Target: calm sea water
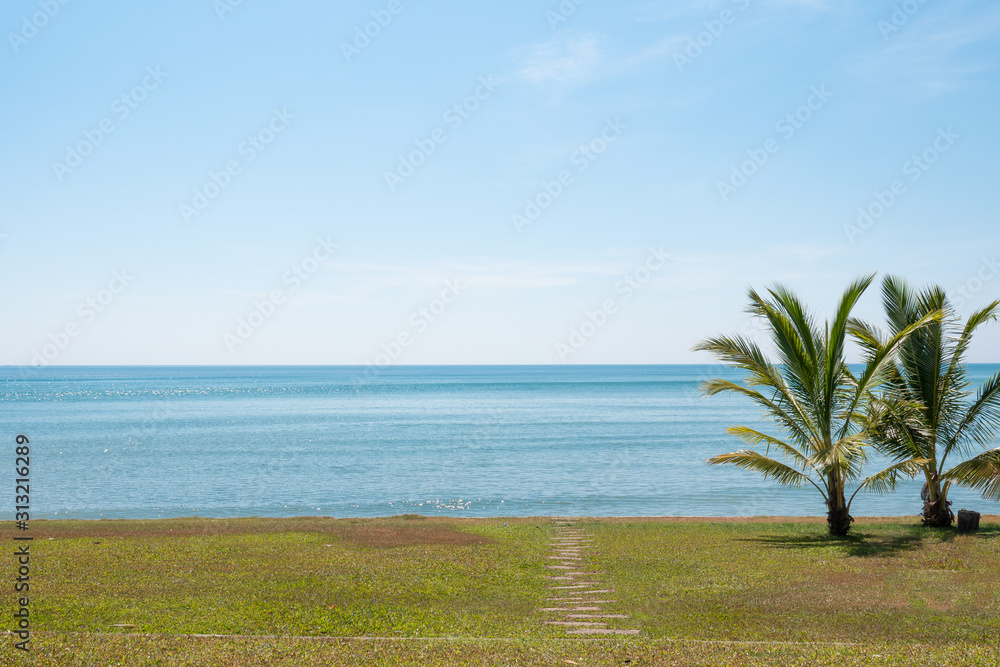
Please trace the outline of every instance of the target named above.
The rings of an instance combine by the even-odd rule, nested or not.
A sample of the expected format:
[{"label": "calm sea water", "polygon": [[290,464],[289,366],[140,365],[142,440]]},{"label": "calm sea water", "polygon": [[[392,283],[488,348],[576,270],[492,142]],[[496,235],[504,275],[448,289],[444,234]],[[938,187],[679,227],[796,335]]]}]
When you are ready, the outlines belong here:
[{"label": "calm sea water", "polygon": [[[31,439],[31,518],[144,518],[178,516],[380,516],[404,513],[469,516],[578,515],[695,515],[699,516],[822,515],[824,511],[818,492],[781,488],[750,473],[703,463],[709,456],[737,449],[741,443],[723,432],[731,424],[760,424],[757,410],[734,397],[700,397],[698,383],[728,372],[719,366],[540,366],[462,367],[391,367],[372,378],[351,367],[57,367],[32,370],[0,367],[0,412],[7,452],[0,476],[9,492],[0,506],[0,517],[13,517],[13,438],[21,432]],[[915,515],[920,509],[918,481],[889,496],[858,496],[854,515]],[[1000,506],[958,490],[954,506],[1000,513]],[[972,366],[972,378],[979,383],[1000,366]]]}]

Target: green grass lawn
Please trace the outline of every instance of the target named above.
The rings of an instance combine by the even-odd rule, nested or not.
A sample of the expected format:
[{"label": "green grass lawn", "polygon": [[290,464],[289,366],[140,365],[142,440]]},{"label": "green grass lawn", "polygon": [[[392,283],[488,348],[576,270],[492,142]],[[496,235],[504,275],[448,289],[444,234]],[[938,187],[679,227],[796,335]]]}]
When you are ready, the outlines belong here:
[{"label": "green grass lawn", "polygon": [[127,521],[35,523],[37,557],[36,620],[38,627],[60,632],[108,632],[127,624],[129,632],[313,636],[480,636],[511,637],[542,632],[535,610],[541,605],[545,554],[550,533],[547,523],[506,521],[473,523],[397,518],[377,520],[277,519]]},{"label": "green grass lawn", "polygon": [[[632,615],[625,625],[643,633],[627,640],[573,639],[542,623],[551,525],[544,519],[457,520],[399,517],[373,520],[281,519],[32,522],[32,665],[354,665],[396,664],[931,665],[1000,665],[1000,521],[984,516],[982,532],[974,536],[921,528],[912,519],[859,519],[848,539],[827,538],[823,520],[582,520],[579,525],[595,539],[587,563],[614,592],[615,610]],[[6,637],[0,664],[28,664]],[[259,635],[263,637],[191,637],[196,634]],[[12,545],[9,525],[0,534]],[[13,582],[12,557],[5,570]],[[4,603],[13,610],[13,592]],[[327,639],[365,636],[379,639]]]},{"label": "green grass lawn", "polygon": [[952,530],[927,529],[912,520],[860,520],[846,539],[828,537],[821,522],[596,522],[589,527],[596,537],[594,561],[619,591],[618,596],[649,636],[758,641],[856,642],[860,641],[995,644],[1000,636],[1000,525],[987,523],[978,535],[961,535]]}]

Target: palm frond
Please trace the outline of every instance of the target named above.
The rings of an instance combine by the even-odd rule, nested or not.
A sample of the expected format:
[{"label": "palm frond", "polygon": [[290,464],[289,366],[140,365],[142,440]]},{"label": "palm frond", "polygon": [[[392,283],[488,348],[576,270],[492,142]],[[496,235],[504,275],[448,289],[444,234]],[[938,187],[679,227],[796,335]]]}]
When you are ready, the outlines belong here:
[{"label": "palm frond", "polygon": [[923,404],[892,392],[887,392],[870,400],[865,429],[878,449],[893,459],[898,461],[907,459],[934,456],[934,438],[924,419]]},{"label": "palm frond", "polygon": [[977,310],[970,315],[956,344],[952,360],[953,365],[961,362],[968,347],[971,342],[972,336],[978,327],[986,323],[992,322],[1000,319],[1000,300],[996,300]]},{"label": "palm frond", "polygon": [[850,460],[859,457],[864,457],[864,448],[868,443],[868,433],[861,432],[834,441],[813,453],[809,460],[810,464],[822,469],[844,469],[848,467]]},{"label": "palm frond", "polygon": [[884,344],[884,336],[876,327],[858,319],[852,318],[848,325],[848,331],[864,352],[870,355],[880,349]]},{"label": "palm frond", "polygon": [[898,462],[873,475],[865,478],[860,484],[854,495],[860,490],[865,489],[874,493],[885,493],[895,489],[900,477],[910,478],[921,472],[928,460],[917,458]]},{"label": "palm frond", "polygon": [[[774,302],[766,300],[751,289],[749,295],[753,303],[751,311],[767,320],[775,347],[780,357],[779,361],[783,367],[783,375],[788,386],[801,397],[801,402],[808,404],[815,401],[815,383],[811,380],[815,375],[815,359],[811,357],[808,348],[814,343],[810,340],[805,340],[793,319],[785,312],[788,307],[795,309],[796,305],[786,306],[779,301]],[[777,286],[771,289],[772,296],[782,294],[783,287]],[[811,332],[806,329],[805,336],[812,336]]]},{"label": "palm frond", "polygon": [[1000,448],[994,448],[957,465],[945,473],[942,477],[960,486],[980,491],[984,498],[1000,501]]},{"label": "palm frond", "polygon": [[757,345],[753,341],[741,336],[717,336],[702,341],[693,347],[693,351],[704,351],[711,352],[721,361],[754,372],[759,372],[767,368],[770,364],[766,357]]},{"label": "palm frond", "polygon": [[745,426],[733,426],[726,429],[728,434],[737,436],[752,446],[765,443],[767,447],[767,454],[771,453],[769,448],[773,447],[784,454],[789,458],[798,463],[804,468],[808,465],[808,456],[804,454],[791,445],[777,438]]},{"label": "palm frond", "polygon": [[915,308],[912,288],[905,280],[894,276],[886,276],[883,281],[882,291],[884,308],[890,327],[896,331],[901,331],[910,323],[911,315]]},{"label": "palm frond", "polygon": [[[824,365],[825,396],[829,402],[835,394],[835,389],[839,385],[838,378],[841,369],[844,365],[844,357],[845,345],[851,318],[851,313],[860,298],[868,288],[876,276],[872,273],[856,280],[846,288],[838,305],[835,317],[829,328],[828,338],[825,352]],[[833,407],[831,403],[827,408],[828,414],[832,413]]]},{"label": "palm frond", "polygon": [[[888,379],[885,373],[885,367],[891,363],[899,347],[913,334],[929,324],[941,319],[942,311],[934,311],[921,317],[911,324],[900,331],[893,334],[882,347],[871,354],[866,360],[866,367],[858,379],[851,405],[850,412],[854,412],[859,404],[863,402],[867,396],[883,382]],[[847,433],[846,425],[840,436],[845,437]]]},{"label": "palm frond", "polygon": [[948,452],[954,447],[962,449],[969,443],[974,443],[985,446],[992,443],[1000,431],[1000,371],[992,376],[980,386],[976,398],[963,416],[947,445]]},{"label": "palm frond", "polygon": [[787,411],[784,406],[795,408],[795,404],[787,397],[783,400],[777,400],[768,397],[755,388],[748,387],[726,380],[718,378],[703,383],[702,388],[707,395],[713,395],[723,392],[732,392],[746,397],[763,408],[797,442],[804,444],[812,442],[816,440],[814,428],[807,415],[801,414],[794,416]]},{"label": "palm frond", "polygon": [[806,481],[815,487],[827,498],[826,492],[821,488],[807,475],[781,462],[756,452],[748,450],[741,450],[734,452],[713,457],[705,461],[710,465],[728,464],[743,469],[761,473],[765,479],[770,478],[784,485],[795,487],[801,487]]}]

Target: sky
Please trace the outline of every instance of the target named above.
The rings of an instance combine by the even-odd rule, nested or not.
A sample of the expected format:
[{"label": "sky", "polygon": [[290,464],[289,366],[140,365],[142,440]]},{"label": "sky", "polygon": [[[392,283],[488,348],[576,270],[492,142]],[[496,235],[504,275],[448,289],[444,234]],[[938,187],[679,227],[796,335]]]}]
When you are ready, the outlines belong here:
[{"label": "sky", "polygon": [[[0,10],[0,281],[0,364],[573,364],[709,362],[691,347],[709,335],[759,331],[745,313],[747,288],[785,283],[825,319],[848,282],[872,271],[945,287],[962,316],[1000,296],[998,203],[1000,6],[989,2],[746,0],[678,2],[607,0],[437,2],[426,0],[273,3],[260,0],[182,0],[148,3],[10,0]],[[981,331],[969,360],[999,362],[1000,325]],[[865,296],[856,314],[878,323],[881,309],[877,282]]]}]

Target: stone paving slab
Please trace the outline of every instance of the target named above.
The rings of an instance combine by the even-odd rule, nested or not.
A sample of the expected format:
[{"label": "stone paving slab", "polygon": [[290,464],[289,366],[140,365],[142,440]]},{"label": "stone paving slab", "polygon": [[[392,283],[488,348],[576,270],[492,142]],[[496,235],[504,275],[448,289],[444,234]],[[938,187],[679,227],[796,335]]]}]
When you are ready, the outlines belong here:
[{"label": "stone paving slab", "polygon": [[551,595],[545,599],[551,606],[542,607],[541,611],[556,617],[542,622],[548,625],[565,627],[566,634],[609,635],[637,635],[640,631],[633,629],[608,628],[604,620],[629,618],[627,614],[609,613],[599,605],[616,603],[603,594],[613,593],[615,589],[601,588],[603,582],[588,580],[606,574],[606,571],[587,570],[583,562],[587,553],[593,548],[594,540],[585,530],[575,527],[575,521],[553,519],[556,533],[549,546],[550,554],[545,558],[556,563],[546,563],[552,574],[543,577],[553,583],[566,582],[559,585],[546,585]]},{"label": "stone paving slab", "polygon": [[595,622],[571,621],[544,621],[544,623],[550,625],[584,627],[602,627],[606,625],[605,623]]}]

